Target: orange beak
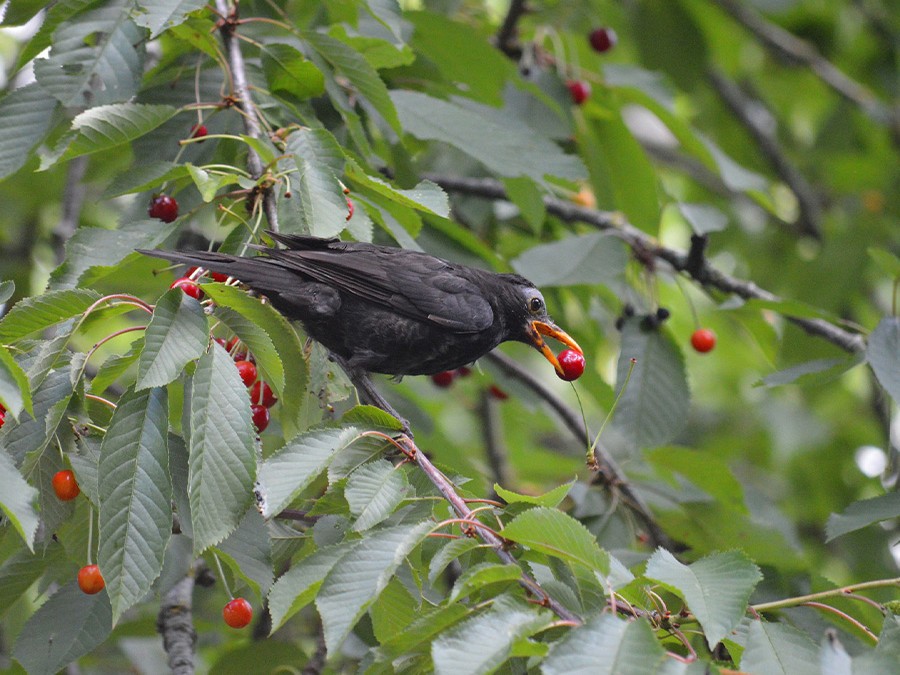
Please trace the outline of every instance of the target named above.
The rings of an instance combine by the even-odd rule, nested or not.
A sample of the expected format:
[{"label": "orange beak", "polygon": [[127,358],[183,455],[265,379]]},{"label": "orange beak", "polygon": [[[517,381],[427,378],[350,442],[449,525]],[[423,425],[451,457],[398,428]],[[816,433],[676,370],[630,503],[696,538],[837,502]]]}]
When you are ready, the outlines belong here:
[{"label": "orange beak", "polygon": [[583,355],[583,351],[574,339],[559,327],[552,323],[541,321],[533,321],[531,324],[531,337],[534,345],[553,366],[559,375],[563,375],[563,371],[556,356],[541,336],[546,336],[551,337],[566,345],[578,353]]}]

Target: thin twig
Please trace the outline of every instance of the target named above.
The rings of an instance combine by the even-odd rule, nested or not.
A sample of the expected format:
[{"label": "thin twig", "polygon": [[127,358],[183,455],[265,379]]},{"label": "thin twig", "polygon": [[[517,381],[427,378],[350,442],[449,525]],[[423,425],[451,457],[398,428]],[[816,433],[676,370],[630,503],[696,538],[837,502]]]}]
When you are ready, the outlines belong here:
[{"label": "thin twig", "polygon": [[479,404],[479,411],[482,422],[482,429],[485,448],[485,452],[494,482],[500,485],[509,485],[514,482],[508,456],[503,437],[498,402],[487,389],[481,393]]},{"label": "thin twig", "polygon": [[518,43],[518,24],[520,20],[528,10],[527,5],[527,0],[511,0],[509,8],[502,23],[495,36],[495,44],[500,50],[509,56],[517,59],[521,52],[521,48]]},{"label": "thin twig", "polygon": [[199,561],[188,574],[174,585],[162,598],[160,610],[157,619],[157,630],[162,635],[164,647],[167,654],[169,667],[174,675],[191,675],[194,671],[194,656],[197,634],[192,622],[192,596],[196,575],[203,561]]}]

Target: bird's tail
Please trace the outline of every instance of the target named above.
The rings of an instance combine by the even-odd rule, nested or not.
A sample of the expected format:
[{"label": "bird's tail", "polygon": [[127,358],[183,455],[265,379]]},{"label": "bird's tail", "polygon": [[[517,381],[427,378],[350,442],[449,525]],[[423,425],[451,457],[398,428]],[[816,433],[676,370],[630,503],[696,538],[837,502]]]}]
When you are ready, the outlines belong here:
[{"label": "bird's tail", "polygon": [[298,278],[297,272],[288,270],[278,261],[265,255],[249,258],[214,252],[192,251],[169,251],[136,249],[142,254],[163,259],[175,263],[198,266],[211,271],[226,274],[239,280],[251,288],[264,294],[283,292],[297,284]]}]

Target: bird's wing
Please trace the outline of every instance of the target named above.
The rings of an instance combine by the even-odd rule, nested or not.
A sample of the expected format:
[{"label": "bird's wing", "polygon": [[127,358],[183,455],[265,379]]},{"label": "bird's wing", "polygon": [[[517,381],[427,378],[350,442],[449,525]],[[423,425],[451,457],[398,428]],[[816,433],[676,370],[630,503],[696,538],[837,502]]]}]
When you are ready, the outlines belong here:
[{"label": "bird's wing", "polygon": [[491,326],[494,319],[493,310],[477,284],[466,276],[479,273],[427,255],[400,249],[389,250],[363,245],[345,244],[341,247],[313,250],[269,250],[268,255],[308,277],[382,306],[404,316],[436,324],[457,332],[479,332]]}]

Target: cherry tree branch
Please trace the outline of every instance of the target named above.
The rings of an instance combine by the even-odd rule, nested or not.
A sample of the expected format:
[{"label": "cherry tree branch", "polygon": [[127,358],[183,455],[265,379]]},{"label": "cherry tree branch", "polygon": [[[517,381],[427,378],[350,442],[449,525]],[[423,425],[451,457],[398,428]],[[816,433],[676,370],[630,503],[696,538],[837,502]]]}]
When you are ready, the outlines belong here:
[{"label": "cherry tree branch", "polygon": [[[629,223],[622,213],[587,208],[552,196],[543,197],[547,212],[566,222],[581,222],[591,225],[600,230],[613,232],[634,250],[641,260],[654,259],[666,262],[674,271],[686,273],[701,285],[746,299],[758,299],[777,303],[783,299],[750,281],[731,276],[711,266],[704,257],[699,266],[689,266],[687,253],[663,246],[656,240]],[[791,315],[789,311],[784,311],[786,318],[810,334],[828,341],[845,351],[855,354],[865,350],[865,340],[860,334],[851,332],[823,319],[813,319]],[[490,199],[508,199],[505,189],[500,181],[490,178],[474,178],[429,174],[424,176],[449,191],[478,196]]]},{"label": "cherry tree branch", "polygon": [[192,595],[195,584],[195,574],[197,570],[196,566],[184,578],[179,581],[163,596],[157,620],[157,630],[162,636],[164,648],[168,656],[168,663],[173,675],[190,675],[194,673],[194,652],[197,638],[197,634],[192,621]]},{"label": "cherry tree branch", "polygon": [[[237,26],[238,12],[237,3],[230,7],[227,0],[216,0],[216,8],[220,15],[224,17],[219,26],[221,37],[228,61],[234,88],[238,100],[236,104],[243,114],[241,115],[246,135],[255,139],[261,138],[262,130],[257,111],[252,99],[240,42],[234,35]],[[263,207],[268,224],[268,229],[277,232],[279,228],[276,197],[271,187],[265,184],[261,190]],[[259,155],[253,148],[248,146],[247,151],[247,166],[252,177],[257,181],[263,176],[265,169]]]},{"label": "cherry tree branch", "polygon": [[510,56],[517,58],[522,51],[518,44],[518,24],[520,20],[528,11],[527,0],[511,0],[510,5],[502,23],[497,32],[495,38],[495,44],[501,51]]}]

